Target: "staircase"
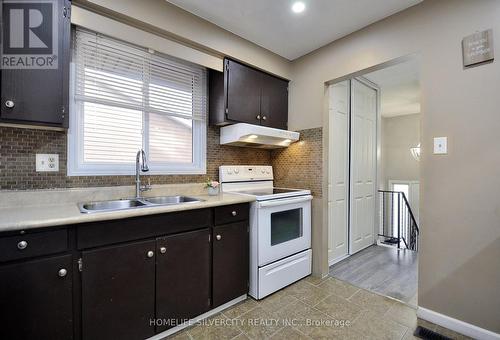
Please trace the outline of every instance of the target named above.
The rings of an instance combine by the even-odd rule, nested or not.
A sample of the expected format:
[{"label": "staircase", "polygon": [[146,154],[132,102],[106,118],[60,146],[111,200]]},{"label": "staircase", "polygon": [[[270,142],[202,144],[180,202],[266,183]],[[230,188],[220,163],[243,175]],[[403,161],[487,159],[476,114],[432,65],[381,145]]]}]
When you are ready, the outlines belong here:
[{"label": "staircase", "polygon": [[381,234],[379,234],[382,243],[395,246],[398,248],[408,249],[414,251],[418,251],[419,228],[406,196],[404,192],[379,190],[380,208],[380,226],[382,226]]}]

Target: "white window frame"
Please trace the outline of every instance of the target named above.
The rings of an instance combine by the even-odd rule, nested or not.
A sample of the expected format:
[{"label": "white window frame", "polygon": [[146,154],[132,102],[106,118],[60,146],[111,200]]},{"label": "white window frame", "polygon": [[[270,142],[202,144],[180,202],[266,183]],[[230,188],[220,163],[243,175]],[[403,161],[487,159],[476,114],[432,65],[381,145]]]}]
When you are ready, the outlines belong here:
[{"label": "white window frame", "polygon": [[[76,65],[72,61],[70,64],[70,77],[69,120],[67,156],[67,176],[102,176],[131,175],[135,175],[135,162],[128,164],[110,164],[83,162],[83,124],[82,120],[83,114],[82,110],[83,106],[83,102],[75,100]],[[206,174],[207,132],[207,119],[202,120],[192,120],[193,124],[192,132],[193,158],[193,163],[149,162],[150,171],[142,174],[149,175],[187,175]],[[143,147],[147,155],[149,146],[144,143],[148,129],[144,129],[143,134]],[[143,110],[143,118],[145,122],[143,127],[148,125],[147,120],[149,116]],[[207,105],[205,105],[205,111],[207,111]],[[205,86],[205,93],[207,90],[207,86]]]}]

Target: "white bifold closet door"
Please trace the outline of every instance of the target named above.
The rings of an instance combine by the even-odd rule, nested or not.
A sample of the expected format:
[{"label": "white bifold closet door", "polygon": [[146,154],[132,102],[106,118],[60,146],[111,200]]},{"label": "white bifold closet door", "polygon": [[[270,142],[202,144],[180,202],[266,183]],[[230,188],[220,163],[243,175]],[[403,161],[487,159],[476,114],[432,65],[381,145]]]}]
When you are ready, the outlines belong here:
[{"label": "white bifold closet door", "polygon": [[329,223],[328,244],[328,259],[330,265],[345,257],[348,253],[348,224],[349,156],[349,91],[350,81],[347,80],[342,82],[329,86],[329,169],[328,181],[329,183],[328,198],[328,219]]},{"label": "white bifold closet door", "polygon": [[376,156],[377,106],[377,94],[376,90],[355,79],[351,79],[351,134],[350,197],[350,254],[358,252],[374,243],[376,197]]}]

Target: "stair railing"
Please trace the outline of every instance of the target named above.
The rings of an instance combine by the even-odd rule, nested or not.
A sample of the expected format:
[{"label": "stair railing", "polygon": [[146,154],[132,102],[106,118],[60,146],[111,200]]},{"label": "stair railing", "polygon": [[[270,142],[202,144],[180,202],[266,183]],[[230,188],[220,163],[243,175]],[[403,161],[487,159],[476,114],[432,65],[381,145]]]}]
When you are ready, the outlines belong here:
[{"label": "stair railing", "polygon": [[380,224],[382,227],[382,232],[378,235],[383,238],[382,242],[393,245],[397,245],[398,248],[404,248],[418,252],[419,227],[407,198],[404,192],[395,191],[379,190],[380,206]]}]

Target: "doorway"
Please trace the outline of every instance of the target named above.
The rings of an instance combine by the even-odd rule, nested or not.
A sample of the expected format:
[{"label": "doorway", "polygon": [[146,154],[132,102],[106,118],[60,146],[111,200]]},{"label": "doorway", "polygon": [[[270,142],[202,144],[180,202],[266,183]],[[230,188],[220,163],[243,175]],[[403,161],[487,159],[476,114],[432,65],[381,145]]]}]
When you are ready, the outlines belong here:
[{"label": "doorway", "polygon": [[328,162],[328,260],[330,268],[330,275],[360,287],[416,305],[418,256],[420,121],[419,67],[416,59],[406,60],[402,63],[331,84],[328,88],[329,103]]}]

